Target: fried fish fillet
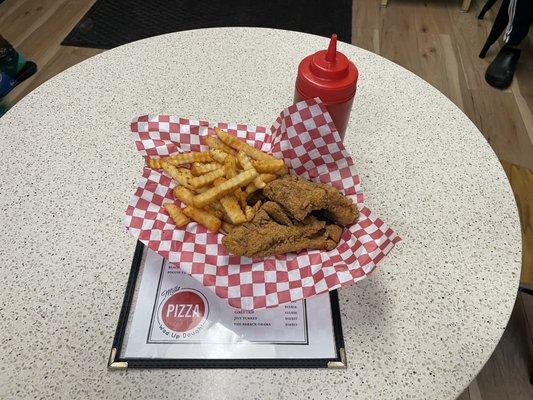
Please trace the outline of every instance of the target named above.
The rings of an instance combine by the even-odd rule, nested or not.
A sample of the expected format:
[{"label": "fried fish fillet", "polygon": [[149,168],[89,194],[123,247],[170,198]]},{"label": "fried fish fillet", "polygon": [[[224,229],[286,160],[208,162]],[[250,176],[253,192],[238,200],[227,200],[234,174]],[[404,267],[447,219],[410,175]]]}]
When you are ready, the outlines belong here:
[{"label": "fried fish fillet", "polygon": [[263,203],[262,209],[267,212],[268,215],[275,221],[280,224],[288,226],[293,225],[293,223],[290,218],[279,204],[271,201]]},{"label": "fried fish fillet", "polygon": [[267,198],[281,205],[287,212],[291,216],[298,221],[303,221],[312,212],[319,211],[320,215],[333,222],[342,225],[349,225],[355,223],[358,217],[358,212],[357,208],[349,199],[344,196],[334,187],[321,183],[311,182],[295,176],[288,175],[271,182],[264,188],[263,193]]},{"label": "fried fish fillet", "polygon": [[227,251],[237,255],[252,257],[263,257],[290,252],[297,252],[303,249],[316,249],[331,250],[335,248],[342,233],[342,227],[321,221],[312,216],[307,216],[301,221],[293,221],[278,204],[271,202],[266,202],[256,214],[253,220],[234,229],[221,240]]}]

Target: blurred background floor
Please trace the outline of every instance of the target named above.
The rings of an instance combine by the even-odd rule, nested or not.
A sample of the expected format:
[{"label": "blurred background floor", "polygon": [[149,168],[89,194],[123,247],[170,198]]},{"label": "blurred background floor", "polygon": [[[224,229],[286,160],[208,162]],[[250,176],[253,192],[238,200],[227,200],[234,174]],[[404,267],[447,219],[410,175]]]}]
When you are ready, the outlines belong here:
[{"label": "blurred background floor", "polygon": [[[387,8],[380,8],[380,0],[355,0],[353,6],[352,43],[393,61],[412,71],[437,88],[449,98],[476,124],[496,153],[510,180],[520,212],[523,236],[523,283],[533,284],[533,44],[531,34],[524,44],[522,54],[513,83],[510,88],[502,91],[490,87],[484,80],[485,70],[499,50],[500,44],[495,44],[484,59],[477,58],[499,7],[499,1],[481,22],[477,17],[484,0],[473,0],[469,13],[460,13],[461,0],[390,0]],[[7,106],[12,106],[33,89],[65,69],[103,51],[98,49],[59,46],[61,42],[91,7],[95,0],[6,0],[0,3],[0,32],[16,49],[38,65],[38,72],[18,87],[4,99]],[[533,329],[533,301],[531,296],[520,294],[506,331],[494,353],[478,376],[459,399],[466,400],[517,400],[533,398],[533,386],[528,382],[527,355]]]}]

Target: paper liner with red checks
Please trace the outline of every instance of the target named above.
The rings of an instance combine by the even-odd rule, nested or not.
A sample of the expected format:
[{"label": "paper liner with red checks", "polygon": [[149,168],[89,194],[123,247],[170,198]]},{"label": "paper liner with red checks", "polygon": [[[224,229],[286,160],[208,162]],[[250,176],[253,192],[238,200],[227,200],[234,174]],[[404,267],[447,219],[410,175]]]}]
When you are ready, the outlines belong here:
[{"label": "paper liner with red checks", "polygon": [[365,278],[400,239],[394,231],[365,206],[361,184],[352,159],[345,149],[329,114],[319,99],[311,99],[293,105],[282,111],[268,133],[265,127],[251,125],[195,121],[166,115],[138,117],[131,124],[137,150],[145,157],[156,158],[182,152],[207,150],[200,137],[212,133],[211,127],[216,126],[247,141],[250,145],[283,159],[292,173],[311,180],[332,184],[356,203],[360,211],[359,222],[346,228],[336,249],[329,251],[310,250],[258,259],[253,259],[228,254],[222,245],[222,234],[209,232],[205,227],[193,222],[182,228],[176,228],[162,206],[164,202],[180,201],[173,199],[172,190],[176,184],[163,172],[144,167],[142,177],[126,211],[125,224],[131,233],[146,245],[196,279],[234,307],[244,309],[260,309],[306,298],[350,284]]}]

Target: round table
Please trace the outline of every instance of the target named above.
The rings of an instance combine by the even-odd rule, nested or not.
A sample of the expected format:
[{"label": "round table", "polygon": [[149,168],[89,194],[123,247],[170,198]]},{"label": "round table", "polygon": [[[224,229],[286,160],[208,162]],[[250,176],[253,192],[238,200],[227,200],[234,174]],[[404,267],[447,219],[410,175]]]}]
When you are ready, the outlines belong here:
[{"label": "round table", "polygon": [[71,398],[184,398],[213,399],[292,398],[451,399],[460,394],[483,366],[502,335],[515,300],[521,262],[521,241],[518,216],[510,185],[494,153],[471,121],[445,96],[409,71],[368,51],[342,43],[338,48],[357,64],[361,77],[345,141],[361,175],[367,204],[402,236],[403,241],[386,257],[370,278],[339,291],[348,366],[347,370],[149,370],[107,371],[107,363],[136,241],[124,228],[121,220],[143,165],[129,132],[130,118],[147,113],[164,113],[213,121],[233,121],[271,126],[281,109],[291,104],[297,64],[304,56],[327,47],[328,39],[296,32],[248,28],[225,28],[181,32],[150,38],[113,49],[68,69],[30,93],[0,120],[2,172],[0,198],[2,212],[0,289],[0,398],[66,397]]}]

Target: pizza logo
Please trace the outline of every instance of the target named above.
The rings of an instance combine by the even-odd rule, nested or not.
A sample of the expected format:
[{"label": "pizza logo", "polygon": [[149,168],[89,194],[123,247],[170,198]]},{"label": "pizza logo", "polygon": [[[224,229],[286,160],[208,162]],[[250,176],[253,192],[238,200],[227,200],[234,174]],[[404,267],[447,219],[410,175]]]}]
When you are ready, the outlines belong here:
[{"label": "pizza logo", "polygon": [[175,338],[186,338],[194,335],[200,332],[207,319],[209,308],[207,300],[201,293],[193,289],[184,288],[174,292],[164,299],[160,306],[159,317],[160,327],[166,333]]}]

